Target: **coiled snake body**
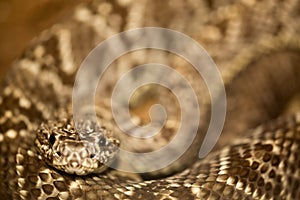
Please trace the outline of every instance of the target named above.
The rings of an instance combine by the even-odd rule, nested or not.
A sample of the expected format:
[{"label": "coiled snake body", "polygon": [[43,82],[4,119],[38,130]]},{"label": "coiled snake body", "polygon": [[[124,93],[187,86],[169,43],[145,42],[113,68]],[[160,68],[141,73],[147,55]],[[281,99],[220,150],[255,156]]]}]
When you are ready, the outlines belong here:
[{"label": "coiled snake body", "polygon": [[[299,63],[300,32],[299,13],[300,2],[295,0],[285,1],[274,0],[254,1],[145,1],[95,1],[90,4],[79,6],[68,19],[41,34],[15,63],[3,83],[0,100],[1,105],[0,116],[0,197],[4,199],[300,199],[300,159],[299,155],[300,137],[300,114],[285,117],[292,112],[296,114],[298,97],[300,72]],[[49,165],[43,156],[39,156],[35,143],[36,135],[42,124],[52,124],[51,120],[63,119],[67,118],[66,123],[70,122],[70,107],[72,87],[77,69],[92,48],[110,35],[132,28],[146,26],[157,26],[174,29],[187,34],[204,45],[219,67],[226,87],[228,104],[226,121],[223,132],[214,151],[203,159],[195,161],[194,147],[175,163],[175,171],[187,166],[184,171],[173,173],[167,171],[174,167],[170,167],[152,180],[143,180],[136,174],[123,173],[110,169],[98,174],[92,173],[83,176],[68,174]],[[111,85],[129,66],[152,61],[167,63],[182,72],[201,95],[199,102],[205,113],[209,113],[209,101],[202,92],[202,87],[193,76],[194,72],[186,67],[187,63],[170,55],[149,51],[140,54],[121,57],[114,65],[113,71],[108,72],[106,84],[100,92],[103,96],[100,105],[107,107],[105,95],[111,92]],[[145,146],[135,143],[134,148],[145,147],[141,151],[148,151],[149,146],[154,149],[164,144],[169,138],[176,123],[169,123],[158,137]],[[139,115],[138,108],[145,97],[153,96],[151,87],[137,95],[137,103],[133,105],[134,115]],[[111,117],[106,108],[99,108],[104,122],[110,125]],[[207,128],[206,119],[199,126],[199,135]],[[258,125],[280,115],[286,116],[252,129]],[[148,120],[143,115],[137,118],[140,124]],[[172,105],[166,109],[171,113],[176,113]],[[171,116],[171,122],[175,122],[179,119]],[[49,137],[49,142],[54,144],[54,139]],[[105,143],[119,143],[105,140]],[[199,141],[193,145],[198,147]],[[111,124],[108,129],[114,129]],[[157,96],[158,100],[165,99]]]}]

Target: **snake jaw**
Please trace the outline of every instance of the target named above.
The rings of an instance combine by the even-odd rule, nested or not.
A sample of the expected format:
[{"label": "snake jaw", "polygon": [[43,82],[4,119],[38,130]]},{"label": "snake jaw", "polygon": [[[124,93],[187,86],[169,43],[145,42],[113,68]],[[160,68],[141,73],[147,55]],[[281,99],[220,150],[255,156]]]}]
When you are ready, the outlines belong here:
[{"label": "snake jaw", "polygon": [[62,142],[57,146],[56,151],[53,155],[51,165],[55,166],[59,170],[66,172],[70,174],[83,175],[96,172],[103,171],[107,168],[105,163],[101,162],[94,156],[95,154],[94,148],[91,148],[91,144],[87,144],[86,142],[79,141],[75,141],[69,140],[71,141],[66,141]]},{"label": "snake jaw", "polygon": [[112,133],[103,128],[95,128],[94,131],[86,133],[76,131],[74,124],[69,121],[63,120],[58,122],[51,121],[42,124],[37,131],[37,137],[35,142],[38,152],[48,165],[50,165],[61,171],[71,174],[82,175],[86,175],[92,173],[102,173],[114,159],[118,151],[119,141],[111,136]]}]

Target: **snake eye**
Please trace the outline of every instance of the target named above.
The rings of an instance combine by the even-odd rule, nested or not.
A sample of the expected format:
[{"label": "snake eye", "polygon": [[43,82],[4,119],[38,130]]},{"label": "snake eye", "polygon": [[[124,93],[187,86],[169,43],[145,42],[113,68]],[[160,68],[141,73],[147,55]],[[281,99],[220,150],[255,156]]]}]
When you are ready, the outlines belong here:
[{"label": "snake eye", "polygon": [[55,145],[54,144],[56,140],[55,136],[53,135],[55,134],[51,134],[49,138],[49,141],[51,145]]},{"label": "snake eye", "polygon": [[105,146],[106,144],[106,139],[103,135],[100,139],[98,144],[100,145],[98,146]]},{"label": "snake eye", "polygon": [[95,156],[95,154],[91,154],[90,157],[90,158],[94,158]]}]

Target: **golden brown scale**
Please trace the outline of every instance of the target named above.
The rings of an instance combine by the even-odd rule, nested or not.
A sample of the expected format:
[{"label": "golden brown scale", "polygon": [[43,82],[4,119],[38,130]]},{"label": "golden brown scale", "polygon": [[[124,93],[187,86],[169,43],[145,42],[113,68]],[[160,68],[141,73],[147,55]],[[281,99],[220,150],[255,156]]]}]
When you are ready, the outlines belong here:
[{"label": "golden brown scale", "polygon": [[[299,93],[299,62],[300,42],[299,1],[294,0],[288,1],[271,0],[257,1],[204,1],[200,0],[178,1],[94,1],[90,4],[79,6],[72,15],[35,39],[13,65],[2,86],[0,100],[0,192],[1,198],[10,199],[178,199],[300,199],[300,158],[298,154],[300,143],[300,116],[297,114],[272,121],[253,130],[257,125],[278,117],[288,111],[296,114],[296,107],[291,106]],[[143,181],[139,175],[119,172],[111,169],[101,174],[93,174],[85,176],[68,175],[51,167],[38,155],[34,145],[35,131],[42,122],[68,116],[66,113],[70,110],[73,81],[78,67],[93,47],[111,35],[133,27],[158,26],[182,31],[203,45],[218,65],[225,83],[228,103],[227,116],[223,133],[214,152],[201,160],[195,160],[199,141],[173,166],[189,166],[184,171],[159,179]],[[99,110],[108,129],[114,129],[107,103],[115,82],[125,70],[142,63],[157,62],[169,65],[184,74],[198,94],[199,106],[206,115],[199,125],[199,133],[206,130],[210,107],[210,99],[201,82],[187,62],[168,54],[145,51],[139,54],[126,55],[112,64],[116,67],[110,69],[104,77],[106,81],[98,91],[100,102],[103,106]],[[165,130],[170,131],[147,143],[146,151],[157,148],[156,144],[162,145],[167,143],[173,129],[172,122],[177,121],[179,117],[171,116]],[[165,101],[163,96],[158,95],[157,99],[170,106],[173,97]],[[132,113],[142,124],[145,113],[139,118],[140,111]],[[166,109],[173,114],[179,114],[172,106]],[[133,105],[141,106],[144,102],[133,102]],[[154,94],[150,87],[150,95]],[[199,134],[198,140],[204,136]],[[149,106],[147,101],[146,112]]]}]

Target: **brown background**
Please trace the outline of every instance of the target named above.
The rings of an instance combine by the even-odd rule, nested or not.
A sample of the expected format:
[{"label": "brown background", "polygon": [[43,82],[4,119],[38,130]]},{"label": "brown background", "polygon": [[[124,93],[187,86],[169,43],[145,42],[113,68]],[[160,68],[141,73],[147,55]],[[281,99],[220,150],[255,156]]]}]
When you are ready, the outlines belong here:
[{"label": "brown background", "polygon": [[14,0],[0,0],[0,79],[2,78],[9,68],[12,61],[21,54],[24,48],[29,41],[41,32],[45,28],[49,27],[60,19],[69,14],[74,6],[81,2],[86,2],[91,0],[38,0],[34,1]]}]

